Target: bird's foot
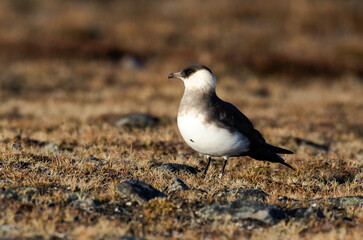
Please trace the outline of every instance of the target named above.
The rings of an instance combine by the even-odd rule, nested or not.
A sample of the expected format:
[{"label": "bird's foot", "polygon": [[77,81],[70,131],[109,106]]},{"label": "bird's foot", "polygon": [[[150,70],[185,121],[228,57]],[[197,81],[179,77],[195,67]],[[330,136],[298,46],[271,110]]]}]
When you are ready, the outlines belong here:
[{"label": "bird's foot", "polygon": [[227,155],[226,157],[225,155],[223,165],[221,171],[219,175],[219,179],[221,179],[223,177],[225,169],[228,159]]}]

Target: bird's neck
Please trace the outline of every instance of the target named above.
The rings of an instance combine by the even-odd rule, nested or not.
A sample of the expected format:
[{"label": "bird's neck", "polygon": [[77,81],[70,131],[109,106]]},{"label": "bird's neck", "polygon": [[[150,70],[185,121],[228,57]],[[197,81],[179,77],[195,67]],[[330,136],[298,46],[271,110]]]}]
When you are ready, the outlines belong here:
[{"label": "bird's neck", "polygon": [[183,114],[186,112],[194,111],[197,112],[201,112],[201,110],[206,108],[209,103],[215,98],[217,97],[215,91],[213,90],[207,91],[199,89],[190,89],[186,88],[183,96],[180,103],[179,110],[178,114]]}]

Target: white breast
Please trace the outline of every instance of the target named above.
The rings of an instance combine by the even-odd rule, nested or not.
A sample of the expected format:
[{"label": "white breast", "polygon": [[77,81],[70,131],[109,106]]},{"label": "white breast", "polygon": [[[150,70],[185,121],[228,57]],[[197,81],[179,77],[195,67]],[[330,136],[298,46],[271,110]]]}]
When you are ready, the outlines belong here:
[{"label": "white breast", "polygon": [[188,145],[195,150],[201,153],[212,156],[237,156],[249,150],[249,146],[250,142],[247,137],[237,131],[232,133],[226,129],[221,128],[214,124],[206,122],[204,117],[199,114],[183,114],[177,118],[178,127],[183,138]]}]

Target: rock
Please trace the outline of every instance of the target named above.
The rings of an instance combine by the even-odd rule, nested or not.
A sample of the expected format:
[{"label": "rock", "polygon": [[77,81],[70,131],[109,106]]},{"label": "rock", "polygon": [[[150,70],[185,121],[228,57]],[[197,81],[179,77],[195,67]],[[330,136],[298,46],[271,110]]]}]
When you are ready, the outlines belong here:
[{"label": "rock", "polygon": [[316,219],[321,219],[325,217],[321,209],[310,206],[311,207],[305,208],[299,208],[287,211],[287,215],[293,218],[294,220],[298,220],[303,219],[310,220],[313,216],[315,220]]},{"label": "rock", "polygon": [[198,169],[188,165],[173,163],[162,163],[161,165],[157,167],[159,169],[165,172],[170,173],[183,172],[191,174],[196,174],[200,171]]},{"label": "rock", "polygon": [[19,150],[23,150],[23,146],[21,144],[15,143],[11,145],[13,146],[12,147],[15,149]]},{"label": "rock", "polygon": [[351,206],[358,207],[362,207],[363,205],[363,196],[345,196],[347,197],[329,198],[328,201],[334,206],[340,208],[345,208]]},{"label": "rock", "polygon": [[80,199],[84,199],[87,198],[87,194],[82,192],[72,192],[68,194],[65,200],[69,202],[75,201]]},{"label": "rock", "polygon": [[266,224],[272,225],[277,223],[286,217],[284,212],[281,207],[275,204],[271,204],[263,203],[255,201],[243,200],[231,202],[220,202],[209,205],[203,208],[196,213],[204,219],[221,220],[226,218],[230,218],[234,221],[249,220],[256,220]]},{"label": "rock", "polygon": [[236,201],[237,200],[245,200],[262,201],[266,200],[266,199],[269,195],[260,189],[237,188],[236,188],[232,188],[234,189],[230,189],[221,191],[214,193],[212,197],[215,198],[222,200]]},{"label": "rock", "polygon": [[325,198],[313,199],[308,201],[309,203],[313,203],[322,204],[327,203],[334,207],[339,208],[346,208],[350,206],[357,207],[362,207],[363,205],[363,196],[348,196],[344,197],[333,198],[323,199]]},{"label": "rock", "polygon": [[39,191],[36,187],[28,186],[12,186],[14,187],[10,187],[9,190],[14,191],[15,191],[22,194],[29,195],[30,197],[34,195],[39,193]]},{"label": "rock", "polygon": [[284,196],[279,196],[278,198],[278,202],[279,201],[283,203],[286,204],[289,199],[288,197]]},{"label": "rock", "polygon": [[146,240],[148,239],[133,236],[131,235],[124,235],[116,239],[123,240]]},{"label": "rock", "polygon": [[155,126],[158,121],[158,119],[150,115],[146,114],[138,113],[134,113],[136,114],[131,114],[127,115],[120,119],[115,122],[115,125],[121,128],[142,128],[151,127]]},{"label": "rock", "polygon": [[39,190],[38,189],[34,187],[20,186],[13,186],[3,190],[0,187],[0,199],[14,200],[23,202],[27,202],[31,201],[34,195],[39,194]]},{"label": "rock", "polygon": [[13,239],[13,235],[17,233],[16,232],[20,231],[22,229],[19,226],[7,224],[3,224],[5,225],[0,225],[0,238],[3,239]]},{"label": "rock", "polygon": [[25,187],[23,188],[24,194],[32,196],[39,193],[39,190],[35,187]]},{"label": "rock", "polygon": [[169,186],[167,190],[168,194],[179,191],[188,190],[190,189],[182,180],[178,178],[174,178],[172,182]]},{"label": "rock", "polygon": [[78,192],[73,192],[68,194],[65,200],[68,202],[70,202],[70,205],[75,208],[83,210],[90,212],[101,205],[101,203],[100,202],[89,197],[88,196],[86,193]]},{"label": "rock", "polygon": [[59,151],[59,146],[54,142],[50,142],[46,144],[45,143],[44,148],[46,151],[55,152]]},{"label": "rock", "polygon": [[48,238],[51,240],[59,240],[70,239],[71,234],[62,232],[54,232],[53,235],[52,235]]},{"label": "rock", "polygon": [[13,192],[8,190],[2,191],[0,188],[0,199],[13,200],[19,200],[19,195],[15,192]]},{"label": "rock", "polygon": [[[117,213],[121,215],[131,215],[132,213],[126,208],[119,207],[115,207],[114,209],[114,213]],[[107,205],[106,207],[108,207]]]},{"label": "rock", "polygon": [[146,238],[138,237],[131,235],[128,234],[124,235],[111,235],[107,234],[107,235],[99,239],[107,239],[124,240],[147,240]]},{"label": "rock", "polygon": [[9,231],[15,231],[20,230],[20,227],[13,225],[6,224],[4,225],[0,225],[0,232]]},{"label": "rock", "polygon": [[93,199],[89,198],[85,198],[87,199],[80,199],[76,200],[71,203],[71,206],[76,208],[79,209],[84,210],[88,212],[90,212],[96,208],[96,203]]},{"label": "rock", "polygon": [[123,197],[129,199],[129,200],[138,202],[139,204],[143,204],[156,197],[168,197],[163,193],[161,192],[149,185],[143,182],[136,180],[126,179],[119,183],[115,186],[115,192],[119,194]]}]

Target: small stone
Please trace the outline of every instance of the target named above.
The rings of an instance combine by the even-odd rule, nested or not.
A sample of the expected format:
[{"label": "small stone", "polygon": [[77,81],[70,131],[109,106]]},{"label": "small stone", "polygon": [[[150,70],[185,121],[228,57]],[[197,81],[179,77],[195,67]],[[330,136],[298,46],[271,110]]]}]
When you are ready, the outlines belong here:
[{"label": "small stone", "polygon": [[168,194],[179,191],[188,190],[190,189],[182,180],[178,178],[174,178],[172,182],[169,186],[167,190]]},{"label": "small stone", "polygon": [[350,206],[357,207],[362,207],[363,205],[363,196],[345,196],[347,197],[329,198],[328,200],[330,204],[336,207],[341,208],[345,208]]},{"label": "small stone", "polygon": [[54,240],[58,240],[69,239],[70,234],[68,233],[54,232],[53,235],[51,235],[49,239]]},{"label": "small stone", "polygon": [[147,239],[134,236],[130,235],[124,235],[119,237],[116,239],[123,240],[147,240]]},{"label": "small stone", "polygon": [[330,198],[325,198],[313,199],[309,200],[308,203],[313,204],[321,205],[322,204],[326,204],[326,203],[336,208],[346,208],[350,206],[357,207],[362,207],[363,205],[363,196],[348,196],[344,197]]},{"label": "small stone", "polygon": [[11,187],[3,191],[0,187],[0,199],[14,200],[19,201],[26,203],[32,200],[34,194],[38,193],[38,191],[36,188],[28,187],[21,187],[17,186],[15,187]]},{"label": "small stone", "polygon": [[21,144],[15,143],[11,145],[13,146],[12,147],[15,149],[19,150],[23,150],[23,146]]},{"label": "small stone", "polygon": [[212,197],[215,198],[223,200],[227,199],[230,201],[243,200],[264,201],[269,195],[262,190],[260,189],[237,188],[236,188],[232,188],[234,189],[225,190],[214,193]]},{"label": "small stone", "polygon": [[7,196],[8,200],[10,198],[18,200],[18,201],[27,202],[31,201],[32,197],[33,199],[35,195],[39,194],[39,190],[35,187],[29,186],[12,186],[7,189]]},{"label": "small stone", "polygon": [[19,198],[19,194],[15,192],[9,191],[10,190],[2,191],[0,188],[0,199],[14,200],[18,200]]},{"label": "small stone", "polygon": [[85,199],[87,197],[86,193],[78,192],[71,192],[73,193],[69,193],[66,198],[66,200],[70,202],[75,201],[81,199]]},{"label": "small stone", "polygon": [[71,192],[73,193],[69,193],[66,198],[66,201],[70,202],[70,205],[75,208],[83,210],[89,212],[93,211],[96,207],[100,205],[100,202],[94,200],[89,197],[86,196],[89,196],[85,193],[79,192]]},{"label": "small stone", "polygon": [[313,217],[319,219],[321,219],[325,217],[321,209],[319,208],[310,207],[308,208],[300,208],[287,211],[287,215],[297,220],[303,219],[310,220],[312,216]]},{"label": "small stone", "polygon": [[0,225],[0,236],[4,237],[7,234],[11,232],[15,232],[20,230],[21,228],[19,226],[7,224],[3,224],[5,225]]},{"label": "small stone", "polygon": [[150,115],[146,114],[138,113],[134,113],[136,114],[131,114],[127,115],[120,119],[115,122],[115,125],[121,128],[142,128],[151,127],[155,126],[158,121],[158,119]]},{"label": "small stone", "polygon": [[204,219],[219,220],[230,218],[234,221],[249,220],[256,220],[266,224],[273,225],[277,223],[286,217],[284,212],[281,207],[275,204],[271,204],[263,203],[255,201],[243,200],[231,202],[218,202],[207,206],[198,211],[197,214],[204,218]]},{"label": "small stone", "polygon": [[183,172],[191,174],[196,174],[200,171],[198,169],[188,165],[173,163],[162,163],[161,165],[157,167],[159,169],[168,173],[172,173]]},{"label": "small stone", "polygon": [[24,193],[27,195],[31,195],[31,196],[40,192],[39,191],[37,188],[33,187],[24,187]]},{"label": "small stone", "polygon": [[139,203],[139,204],[143,204],[156,197],[168,197],[163,193],[161,192],[149,185],[145,183],[138,180],[136,180],[126,179],[119,183],[115,186],[115,192],[119,194],[123,197]]},{"label": "small stone", "polygon": [[59,151],[59,146],[54,142],[50,142],[44,145],[44,149],[51,152],[55,152]]},{"label": "small stone", "polygon": [[71,206],[76,208],[79,209],[84,210],[88,212],[90,212],[95,209],[96,205],[94,200],[90,198],[85,198],[87,199],[80,199],[76,200],[71,203]]}]

